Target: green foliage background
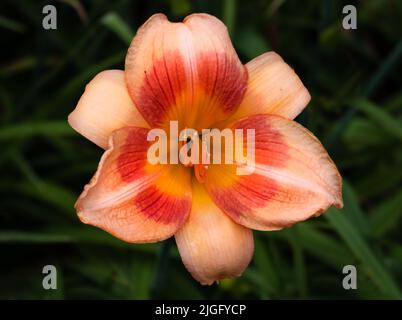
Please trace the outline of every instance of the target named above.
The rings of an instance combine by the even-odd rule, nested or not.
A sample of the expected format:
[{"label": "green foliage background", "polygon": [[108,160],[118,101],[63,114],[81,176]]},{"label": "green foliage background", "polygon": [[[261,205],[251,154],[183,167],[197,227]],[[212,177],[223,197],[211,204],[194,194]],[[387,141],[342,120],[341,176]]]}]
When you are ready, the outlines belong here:
[{"label": "green foliage background", "polygon": [[[250,298],[277,299],[290,298],[401,299],[402,273],[401,217],[402,213],[402,93],[401,89],[402,31],[402,2],[395,0],[340,1],[336,0],[298,1],[294,0],[206,1],[172,0],[168,1],[88,0],[41,1],[5,0],[0,3],[1,64],[0,72],[0,298],[76,299],[93,298],[122,299],[157,298]],[[227,25],[240,58],[245,62],[268,50],[275,50],[297,71],[313,97],[309,106],[297,120],[315,133],[326,146],[343,175],[345,207],[342,211],[331,209],[323,216],[279,232],[255,233],[256,250],[252,263],[241,278],[223,281],[210,287],[202,287],[187,274],[172,240],[159,244],[144,245],[126,244],[97,229],[79,222],[73,209],[75,200],[96,169],[102,151],[69,128],[66,120],[90,79],[103,69],[122,68],[127,46],[137,28],[154,12],[165,12],[172,20],[180,20],[190,12],[209,12],[222,19]],[[47,264],[57,265],[59,278],[57,291],[42,290],[42,267]],[[42,6],[53,3],[58,9],[58,31],[45,31],[42,27]],[[358,30],[342,30],[342,6],[352,3],[358,7]],[[358,289],[346,291],[342,287],[342,266],[353,263],[358,268]]]}]

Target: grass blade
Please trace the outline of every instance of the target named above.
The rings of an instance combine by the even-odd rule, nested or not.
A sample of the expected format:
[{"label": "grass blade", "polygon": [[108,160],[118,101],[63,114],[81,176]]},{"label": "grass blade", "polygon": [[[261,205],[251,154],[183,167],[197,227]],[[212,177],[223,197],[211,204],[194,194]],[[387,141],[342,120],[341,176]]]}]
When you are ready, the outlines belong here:
[{"label": "grass blade", "polygon": [[130,28],[126,22],[122,20],[120,16],[114,12],[110,12],[104,16],[101,20],[101,23],[112,31],[122,40],[127,44],[130,44],[132,39],[134,36],[134,31]]},{"label": "grass blade", "polygon": [[402,299],[402,295],[398,287],[388,272],[380,262],[358,230],[353,225],[338,209],[331,208],[325,216],[341,237],[359,259],[366,269],[371,279],[384,294],[388,294],[391,298],[398,299]]},{"label": "grass blade", "polygon": [[236,0],[224,0],[223,11],[223,20],[228,29],[230,35],[234,34],[235,23],[236,13],[237,4]]},{"label": "grass blade", "polygon": [[368,117],[385,131],[399,139],[402,140],[402,127],[400,122],[394,118],[386,111],[380,107],[366,100],[362,99],[356,99],[351,102],[350,105],[355,107],[364,112]]},{"label": "grass blade", "polygon": [[374,211],[371,217],[370,216],[371,234],[376,237],[379,237],[383,235],[388,231],[398,226],[397,222],[398,222],[402,215],[402,191],[400,191],[388,200],[384,202],[373,210]]},{"label": "grass blade", "polygon": [[51,136],[68,136],[76,134],[67,123],[66,121],[49,121],[47,122],[32,122],[16,124],[5,126],[0,129],[0,140],[7,139],[13,139],[30,137],[38,135]]}]

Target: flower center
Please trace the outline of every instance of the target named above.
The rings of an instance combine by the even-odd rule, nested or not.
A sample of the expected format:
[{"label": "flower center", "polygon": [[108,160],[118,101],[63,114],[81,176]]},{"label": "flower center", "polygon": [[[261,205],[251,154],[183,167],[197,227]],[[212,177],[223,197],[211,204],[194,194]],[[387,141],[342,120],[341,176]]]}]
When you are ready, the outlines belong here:
[{"label": "flower center", "polygon": [[[201,134],[196,134],[191,137],[187,137],[187,141],[182,141],[180,145],[180,149],[184,146],[187,150],[185,156],[187,157],[185,167],[194,167],[194,173],[196,178],[200,183],[204,183],[206,176],[208,168],[210,157],[209,153],[207,151],[206,147],[202,141],[202,137]],[[194,161],[194,155],[191,153],[194,152],[193,148],[195,143],[198,143],[197,147],[200,146],[202,147],[197,150],[198,156],[198,161]]]}]

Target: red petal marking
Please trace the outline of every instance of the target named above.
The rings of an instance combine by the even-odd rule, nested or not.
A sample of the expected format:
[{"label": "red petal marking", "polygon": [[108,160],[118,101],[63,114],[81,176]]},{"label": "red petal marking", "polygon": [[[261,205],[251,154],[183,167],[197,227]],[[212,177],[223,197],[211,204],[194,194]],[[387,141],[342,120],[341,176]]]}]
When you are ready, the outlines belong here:
[{"label": "red petal marking", "polygon": [[[262,208],[266,206],[267,202],[274,198],[279,190],[278,184],[273,180],[255,174],[247,176],[243,176],[240,181],[236,182],[229,191],[225,188],[214,189],[211,185],[210,190],[211,196],[223,211],[228,212],[234,215],[239,216],[251,213],[253,208]],[[232,196],[236,193],[236,197]]]},{"label": "red petal marking", "polygon": [[[205,116],[205,110],[229,115],[238,107],[245,92],[247,83],[247,73],[242,70],[235,61],[229,58],[225,53],[205,52],[197,56],[197,62],[195,70],[188,69],[189,64],[177,50],[164,53],[163,57],[155,60],[151,68],[144,72],[143,83],[139,90],[138,95],[133,95],[135,104],[145,118],[155,127],[161,126],[167,120],[178,120],[179,116],[188,113],[197,113],[199,117]],[[207,110],[210,104],[216,104],[217,110]],[[196,90],[201,90],[201,94],[197,94]],[[201,110],[195,110],[200,104]],[[172,113],[174,107],[179,108]],[[183,124],[189,126],[192,124]]]},{"label": "red petal marking", "polygon": [[147,152],[149,145],[147,138],[148,129],[142,128],[132,128],[127,136],[125,144],[121,148],[121,152],[118,157],[117,162],[117,166],[122,180],[127,183],[131,182],[135,180],[139,177],[144,174],[144,168],[146,164],[147,160]]},{"label": "red petal marking", "polygon": [[235,129],[243,129],[244,146],[246,149],[247,143],[247,129],[255,129],[255,162],[275,167],[285,167],[289,157],[287,153],[288,147],[281,133],[270,126],[263,115],[257,115],[237,121],[235,125]]},{"label": "red petal marking", "polygon": [[[176,215],[177,212],[185,212],[189,211],[191,203],[185,198],[179,198],[161,191],[156,186],[152,185],[144,189],[134,196],[133,203],[146,217],[165,224],[172,223],[182,223],[185,216],[181,214]],[[145,174],[145,167],[147,164],[147,152],[148,148],[151,143],[147,141],[147,135],[148,129],[138,128],[133,128],[129,133],[124,144],[121,148],[121,152],[117,160],[118,170],[122,180],[127,183],[133,182]]]},{"label": "red petal marking", "polygon": [[225,53],[207,52],[203,52],[197,56],[197,67],[201,86],[212,98],[216,97],[217,100],[222,106],[224,113],[231,113],[238,107],[245,92],[247,84],[247,73],[242,71],[238,66],[236,62],[229,58]]},{"label": "red petal marking", "polygon": [[279,116],[260,114],[232,123],[231,128],[244,127],[256,130],[256,164],[254,174],[247,176],[237,176],[234,166],[210,166],[207,174],[205,187],[217,205],[236,222],[249,228],[261,230],[277,230],[318,215],[331,206],[342,207],[341,178],[334,164],[316,137],[310,132],[295,122]]},{"label": "red petal marking", "polygon": [[160,191],[157,187],[151,186],[138,193],[133,200],[137,207],[147,218],[152,219],[160,223],[167,224],[175,223],[179,225],[184,222],[186,216],[181,213],[188,212],[191,206],[191,202],[186,198],[180,198],[172,196]]},{"label": "red petal marking", "polygon": [[191,205],[191,178],[189,170],[180,166],[172,165],[150,165],[147,161],[147,146],[151,143],[146,140],[147,133],[149,129],[132,127],[127,127],[115,131],[110,142],[110,146],[101,159],[98,170],[77,201],[75,207],[80,218],[83,222],[97,226],[126,241],[133,242],[153,242],[171,237],[181,226],[188,216]]},{"label": "red petal marking", "polygon": [[176,100],[186,86],[188,81],[185,68],[185,62],[179,51],[172,51],[170,52],[166,52],[163,57],[154,61],[152,68],[149,70],[144,71],[144,75],[143,84],[140,89],[138,96],[135,100],[135,104],[142,114],[152,125],[157,126],[161,124],[171,107],[176,104]]},{"label": "red petal marking", "polygon": [[[234,166],[228,166],[222,165],[221,170],[230,170],[229,175],[232,175],[233,183],[230,189],[226,188],[216,187],[211,183],[208,189],[210,190],[212,198],[217,202],[224,211],[233,213],[235,215],[247,214],[256,208],[262,208],[281,191],[277,182],[274,180],[256,173],[245,176],[236,176]],[[236,122],[232,129],[243,129],[243,138],[244,148],[247,148],[247,129],[255,129],[255,161],[256,165],[261,164],[278,168],[286,167],[286,163],[289,157],[287,153],[288,148],[281,133],[270,126],[263,115],[257,115],[252,117],[243,119]],[[232,196],[236,193],[236,197]]]}]

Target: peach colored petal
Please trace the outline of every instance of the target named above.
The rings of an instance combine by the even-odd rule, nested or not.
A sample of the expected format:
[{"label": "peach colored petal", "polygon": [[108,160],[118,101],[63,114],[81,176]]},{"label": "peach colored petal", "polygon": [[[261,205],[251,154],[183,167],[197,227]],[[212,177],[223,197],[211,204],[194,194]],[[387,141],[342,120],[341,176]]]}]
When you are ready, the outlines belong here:
[{"label": "peach colored petal", "polygon": [[72,128],[102,148],[106,149],[108,145],[108,140],[112,132],[117,129],[128,126],[148,127],[148,125],[134,105],[129,95],[126,87],[124,71],[118,70],[108,70],[100,73],[93,78],[88,84],[75,109],[68,117],[68,121]]},{"label": "peach colored petal", "polygon": [[256,114],[272,114],[281,116],[289,119],[293,119],[304,109],[311,99],[310,94],[292,68],[287,64],[283,60],[279,55],[274,52],[267,52],[250,61],[246,65],[249,75],[249,79],[246,92],[243,100],[237,111],[231,118],[231,120],[237,119]]},{"label": "peach colored petal", "polygon": [[202,284],[210,284],[221,279],[240,276],[247,266],[252,258],[254,247],[252,234],[251,230],[235,223],[218,208],[212,201],[202,186],[195,181],[193,184],[193,203],[190,215],[184,226],[177,232],[175,236],[179,251],[184,264],[194,278]]},{"label": "peach colored petal", "polygon": [[270,115],[256,115],[239,120],[232,124],[231,128],[255,130],[255,165],[253,174],[240,176],[236,174],[236,165],[210,165],[205,178],[206,187],[210,195],[217,205],[236,222],[252,229],[265,230],[274,230],[283,228],[313,216],[318,216],[330,206],[342,207],[341,177],[336,167],[319,141],[312,133],[295,122],[278,116]]},{"label": "peach colored petal", "polygon": [[191,185],[190,172],[182,166],[164,165],[150,165],[147,160],[147,152],[149,145],[147,138],[148,128],[127,127],[114,132],[110,140],[110,146],[101,159],[97,172],[88,185],[84,189],[75,206],[79,217],[84,223],[88,223],[103,229],[124,241],[133,242],[153,242],[165,239],[173,235],[182,225],[186,219],[191,207]]},{"label": "peach colored petal", "polygon": [[144,118],[154,127],[163,127],[170,120],[178,120],[180,128],[189,127],[198,130],[209,127],[212,123],[225,119],[236,110],[244,94],[247,81],[247,73],[245,68],[241,63],[232,45],[224,24],[215,17],[205,14],[194,14],[187,17],[180,23],[170,23],[164,14],[156,14],[151,17],[138,31],[131,44],[126,59],[126,77],[130,95]]}]

